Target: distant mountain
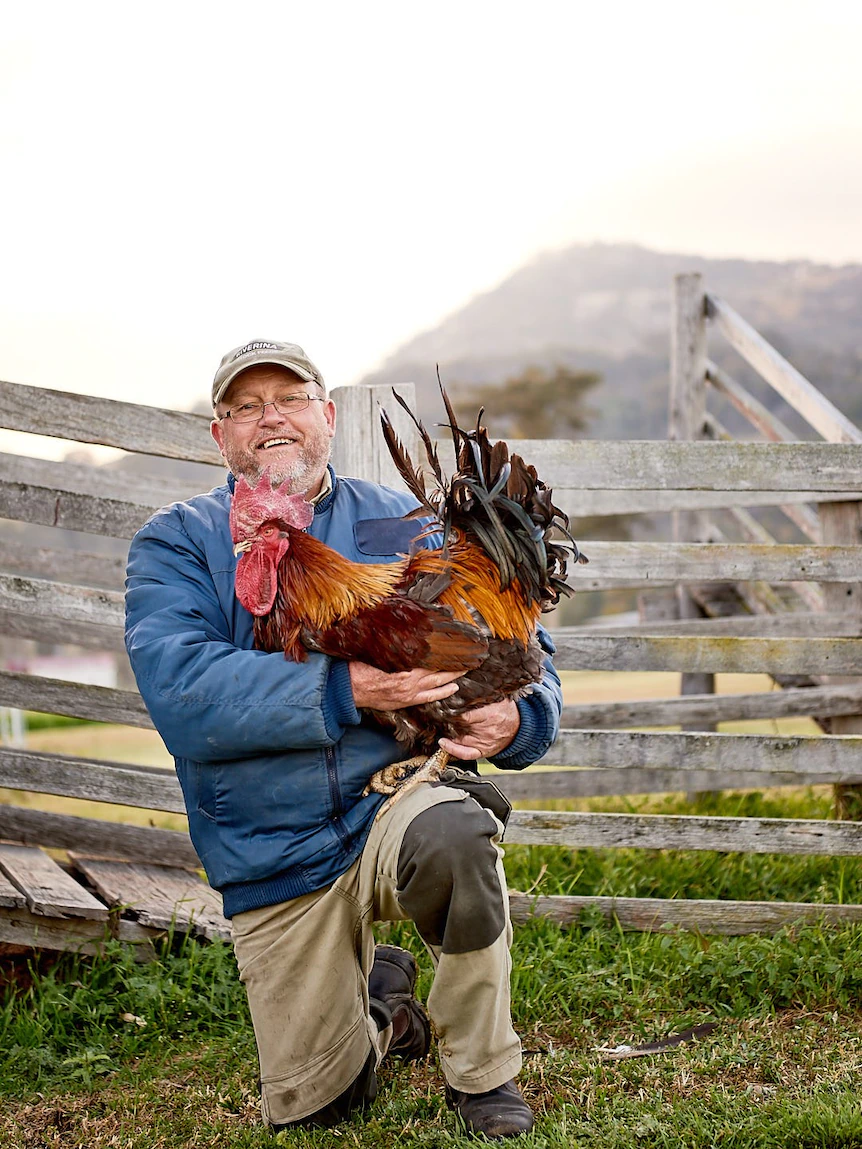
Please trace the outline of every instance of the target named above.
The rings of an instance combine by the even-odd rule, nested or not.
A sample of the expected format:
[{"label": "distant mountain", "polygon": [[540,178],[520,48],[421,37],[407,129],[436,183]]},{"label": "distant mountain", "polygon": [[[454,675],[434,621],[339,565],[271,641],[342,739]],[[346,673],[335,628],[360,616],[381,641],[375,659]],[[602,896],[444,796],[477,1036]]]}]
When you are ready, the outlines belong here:
[{"label": "distant mountain", "polygon": [[[495,288],[476,297],[433,329],[410,339],[362,383],[415,382],[421,417],[435,422],[440,413],[434,370],[438,363],[444,383],[456,392],[468,384],[498,382],[531,366],[563,365],[602,372],[605,383],[590,394],[595,412],[587,434],[594,438],[662,438],[667,432],[670,292],[673,275],[689,270],[702,273],[706,289],[724,298],[851,418],[862,421],[862,265],[831,267],[805,261],[787,262],[706,259],[698,256],[650,251],[633,245],[575,245],[538,256]],[[709,353],[748,385],[802,436],[812,435],[769,388],[761,386],[719,336],[713,335]],[[746,425],[719,404],[714,410],[736,433],[747,433]]]}]

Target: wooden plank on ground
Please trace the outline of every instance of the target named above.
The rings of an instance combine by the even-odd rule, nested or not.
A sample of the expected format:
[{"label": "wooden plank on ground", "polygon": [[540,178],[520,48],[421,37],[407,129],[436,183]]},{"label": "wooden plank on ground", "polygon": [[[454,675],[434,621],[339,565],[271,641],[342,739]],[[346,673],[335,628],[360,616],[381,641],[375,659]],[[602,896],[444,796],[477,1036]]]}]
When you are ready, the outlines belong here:
[{"label": "wooden plank on ground", "polygon": [[30,949],[72,952],[95,956],[103,951],[105,941],[111,936],[109,925],[104,919],[96,921],[85,918],[60,918],[34,914],[24,907],[0,908],[0,942],[11,945],[25,946]]},{"label": "wooden plank on ground", "polygon": [[137,692],[65,681],[0,670],[0,706],[152,729],[152,723],[142,699]]},{"label": "wooden plank on ground", "polygon": [[19,908],[26,905],[26,900],[23,894],[9,880],[1,871],[0,874],[0,907],[11,908]]},{"label": "wooden plank on ground", "polygon": [[90,760],[57,754],[37,753],[5,747],[0,749],[0,786],[12,789],[51,794],[183,814],[185,810],[179,783],[173,770],[143,765]]},{"label": "wooden plank on ground", "polygon": [[613,702],[586,703],[563,707],[562,728],[665,727],[695,722],[712,724],[723,722],[785,717],[845,715],[862,713],[862,682],[835,686],[766,691],[743,694],[703,695]]},{"label": "wooden plank on ground", "polygon": [[549,765],[614,768],[640,768],[649,767],[685,771],[704,770],[822,775],[858,775],[862,766],[862,735],[823,736],[817,735],[770,736],[763,735],[705,732],[658,732],[595,730],[561,730],[555,743],[540,761]]},{"label": "wooden plank on ground", "polygon": [[794,820],[749,818],[579,813],[517,810],[511,814],[506,831],[506,841],[523,845],[548,845],[575,848],[627,848],[787,854],[808,854],[838,856],[862,856],[862,823],[819,820]]},{"label": "wooden plank on ground", "polygon": [[125,824],[0,804],[0,840],[79,852],[91,858],[152,862],[189,869],[200,868],[200,863],[186,831]]},{"label": "wooden plank on ground", "polygon": [[87,859],[75,854],[73,862],[110,906],[120,908],[143,925],[153,928],[189,932],[208,939],[230,937],[230,923],[223,917],[221,896],[194,875],[185,870],[141,863],[122,863]]},{"label": "wooden plank on ground", "polygon": [[0,908],[0,943],[21,946],[31,949],[72,952],[93,956],[104,954],[106,941],[113,937],[134,947],[136,961],[149,961],[155,955],[151,942],[165,933],[151,929],[137,923],[111,915],[108,922],[92,921],[82,918],[53,918],[32,914],[24,907]]},{"label": "wooden plank on ground", "polygon": [[576,637],[561,635],[554,660],[557,670],[648,671],[686,671],[728,673],[765,673],[774,675],[859,674],[862,669],[862,649],[858,638],[779,638],[660,636],[621,639],[614,636],[596,636],[583,634]]},{"label": "wooden plank on ground", "polygon": [[513,922],[522,924],[534,917],[544,917],[562,925],[579,925],[585,915],[599,913],[606,921],[618,923],[624,930],[654,931],[672,928],[690,930],[706,935],[739,935],[759,933],[769,934],[796,923],[820,923],[831,926],[839,926],[862,921],[862,906],[776,902],[751,902],[588,896],[532,896],[513,891],[510,895],[510,905]]},{"label": "wooden plank on ground", "polygon": [[86,918],[93,921],[107,921],[108,913],[106,907],[84,889],[39,848],[25,846],[0,845],[0,869],[13,884],[25,896],[28,910],[41,916]]},{"label": "wooden plank on ground", "polygon": [[107,445],[129,451],[218,465],[219,456],[209,433],[210,419],[205,415],[157,408],[73,393],[0,381],[0,426],[8,429],[88,443]]}]

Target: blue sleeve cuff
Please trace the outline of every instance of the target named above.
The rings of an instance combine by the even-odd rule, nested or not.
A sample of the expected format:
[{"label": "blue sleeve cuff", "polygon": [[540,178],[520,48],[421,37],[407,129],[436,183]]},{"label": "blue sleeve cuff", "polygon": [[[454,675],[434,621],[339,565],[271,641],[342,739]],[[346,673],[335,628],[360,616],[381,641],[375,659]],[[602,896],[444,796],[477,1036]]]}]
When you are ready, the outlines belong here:
[{"label": "blue sleeve cuff", "polygon": [[360,724],[361,716],[355,705],[353,695],[348,662],[340,659],[331,659],[323,705],[323,716],[327,733],[334,743],[341,739],[345,727]]},{"label": "blue sleeve cuff", "polygon": [[517,702],[520,718],[520,727],[515,737],[508,747],[489,760],[500,769],[522,769],[531,764],[544,755],[553,743],[556,735],[556,723],[551,721],[544,696],[538,690]]}]

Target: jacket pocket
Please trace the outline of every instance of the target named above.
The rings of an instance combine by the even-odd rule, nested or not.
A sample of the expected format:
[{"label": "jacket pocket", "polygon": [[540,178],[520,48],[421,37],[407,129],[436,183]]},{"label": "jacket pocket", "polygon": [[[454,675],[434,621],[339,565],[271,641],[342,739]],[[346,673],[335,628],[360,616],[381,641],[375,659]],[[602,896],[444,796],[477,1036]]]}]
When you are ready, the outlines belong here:
[{"label": "jacket pocket", "polygon": [[195,772],[197,809],[204,817],[213,822],[217,822],[218,767],[195,763]]},{"label": "jacket pocket", "polygon": [[414,540],[422,529],[422,523],[412,520],[408,522],[401,518],[383,518],[359,520],[354,525],[353,530],[355,544],[360,553],[381,557],[408,553]]}]

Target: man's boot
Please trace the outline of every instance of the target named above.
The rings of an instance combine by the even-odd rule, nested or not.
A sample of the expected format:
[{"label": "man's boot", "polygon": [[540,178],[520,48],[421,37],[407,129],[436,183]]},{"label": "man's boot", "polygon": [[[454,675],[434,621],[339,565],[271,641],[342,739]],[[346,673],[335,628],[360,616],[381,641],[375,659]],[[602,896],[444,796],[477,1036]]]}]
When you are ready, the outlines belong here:
[{"label": "man's boot", "polygon": [[528,1133],[533,1127],[533,1115],[513,1079],[495,1089],[477,1094],[466,1093],[446,1086],[446,1099],[448,1106],[459,1115],[469,1133],[483,1134],[490,1139],[500,1139]]},{"label": "man's boot", "polygon": [[375,949],[374,961],[369,977],[370,1010],[381,1030],[392,1023],[393,1035],[387,1053],[407,1061],[420,1060],[426,1056],[430,1047],[430,1025],[426,1012],[413,995],[417,973],[415,959],[409,951],[390,945],[378,945]]}]

